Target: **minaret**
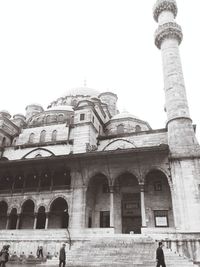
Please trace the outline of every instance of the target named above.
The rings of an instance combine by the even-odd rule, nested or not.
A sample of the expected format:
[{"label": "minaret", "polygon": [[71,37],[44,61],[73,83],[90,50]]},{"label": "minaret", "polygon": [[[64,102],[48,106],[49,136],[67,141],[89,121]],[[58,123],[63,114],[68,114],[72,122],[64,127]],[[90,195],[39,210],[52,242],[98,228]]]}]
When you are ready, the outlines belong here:
[{"label": "minaret", "polygon": [[181,27],[174,21],[177,14],[177,5],[175,0],[158,0],[154,7],[154,19],[160,24],[155,34],[155,43],[158,48],[161,49],[163,65],[165,98],[166,104],[166,110],[168,119],[167,123],[168,133],[168,139],[170,150],[173,156],[178,154],[187,155],[195,155],[199,147],[195,136],[191,118],[190,117],[183,75],[179,50],[179,44],[181,43],[183,35]]},{"label": "minaret", "polygon": [[177,13],[177,5],[175,0],[157,0],[157,1],[154,7],[154,18],[159,25],[155,35],[155,45],[161,50],[163,66],[165,98],[166,105],[167,119],[168,141],[170,152],[169,159],[170,163],[171,175],[173,186],[172,195],[175,226],[178,230],[187,232],[196,231],[200,231],[200,191],[198,187],[200,184],[200,152],[199,145],[196,139],[189,111],[180,57],[179,50],[179,46],[183,37],[181,28],[175,21]]}]

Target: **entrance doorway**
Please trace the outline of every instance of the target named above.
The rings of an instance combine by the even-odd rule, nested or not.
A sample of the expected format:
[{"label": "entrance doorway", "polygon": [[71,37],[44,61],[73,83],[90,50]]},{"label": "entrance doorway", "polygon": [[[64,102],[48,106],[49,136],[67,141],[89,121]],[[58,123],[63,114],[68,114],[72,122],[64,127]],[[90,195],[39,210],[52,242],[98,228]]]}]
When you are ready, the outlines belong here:
[{"label": "entrance doorway", "polygon": [[140,198],[140,194],[138,193],[124,193],[122,196],[122,233],[126,233],[125,234],[132,232],[136,234],[142,233],[141,232],[141,225],[142,227],[141,216]]}]

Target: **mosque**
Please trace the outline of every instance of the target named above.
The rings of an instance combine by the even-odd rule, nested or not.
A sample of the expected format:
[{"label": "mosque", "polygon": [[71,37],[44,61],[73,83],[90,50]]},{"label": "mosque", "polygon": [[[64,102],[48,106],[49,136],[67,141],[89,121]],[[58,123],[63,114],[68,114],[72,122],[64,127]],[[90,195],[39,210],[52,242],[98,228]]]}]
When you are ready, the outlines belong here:
[{"label": "mosque", "polygon": [[119,112],[117,106],[118,95],[110,91],[102,92],[90,88],[82,87],[68,90],[65,95],[55,100],[45,109],[40,105],[34,104],[26,106],[25,115],[19,114],[11,115],[6,111],[0,112],[0,215],[1,242],[8,241],[13,243],[16,250],[20,250],[22,243],[26,244],[32,235],[32,242],[30,246],[34,248],[40,242],[48,242],[48,251],[53,252],[55,240],[63,241],[70,232],[72,240],[78,235],[105,234],[129,234],[162,235],[169,239],[174,237],[194,239],[200,238],[200,148],[195,135],[195,128],[190,117],[179,52],[179,45],[182,40],[182,29],[175,21],[177,13],[177,5],[175,0],[157,0],[154,10],[154,19],[159,25],[155,33],[155,44],[161,52],[163,64],[165,97],[165,108],[167,116],[166,128],[153,130],[148,122],[127,112]]}]

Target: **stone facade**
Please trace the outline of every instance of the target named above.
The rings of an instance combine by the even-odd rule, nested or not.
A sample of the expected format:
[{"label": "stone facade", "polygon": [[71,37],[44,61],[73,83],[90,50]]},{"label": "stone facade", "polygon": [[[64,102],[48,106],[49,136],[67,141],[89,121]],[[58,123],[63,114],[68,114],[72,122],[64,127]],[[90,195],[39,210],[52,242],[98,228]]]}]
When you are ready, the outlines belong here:
[{"label": "stone facade", "polygon": [[46,110],[38,104],[26,106],[26,115],[17,114],[12,117],[7,111],[0,112],[0,148],[1,152],[0,169],[0,218],[1,240],[9,240],[11,231],[16,246],[16,242],[21,241],[28,242],[28,233],[33,233],[34,237],[31,244],[32,250],[39,244],[39,239],[47,243],[46,250],[51,253],[58,251],[54,234],[60,242],[70,237],[75,238],[81,234],[83,239],[87,234],[128,234],[133,233],[169,237],[186,233],[200,232],[200,150],[195,135],[189,112],[178,46],[182,39],[182,30],[174,21],[177,11],[177,6],[174,0],[158,1],[154,8],[154,18],[160,24],[155,36],[155,44],[162,52],[166,105],[168,119],[166,128],[153,130],[146,121],[126,112],[119,113],[117,106],[117,95],[111,92],[99,92],[91,88],[83,87],[70,90],[63,96],[51,103]]}]

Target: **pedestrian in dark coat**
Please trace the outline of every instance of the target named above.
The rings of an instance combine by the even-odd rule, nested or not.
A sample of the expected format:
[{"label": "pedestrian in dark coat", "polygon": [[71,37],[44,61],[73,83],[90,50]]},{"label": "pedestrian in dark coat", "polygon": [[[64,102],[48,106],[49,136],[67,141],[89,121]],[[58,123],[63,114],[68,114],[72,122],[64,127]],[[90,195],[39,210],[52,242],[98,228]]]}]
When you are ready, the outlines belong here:
[{"label": "pedestrian in dark coat", "polygon": [[6,267],[6,262],[7,262],[9,257],[9,253],[8,251],[10,246],[8,245],[4,245],[0,253],[0,266],[2,267]]},{"label": "pedestrian in dark coat", "polygon": [[159,246],[156,251],[156,259],[157,263],[156,267],[161,267],[159,266],[166,267],[165,262],[163,248],[162,250],[163,245],[162,242],[159,242]]},{"label": "pedestrian in dark coat", "polygon": [[64,267],[65,267],[66,261],[66,254],[65,249],[65,245],[64,243],[60,250],[59,257],[59,267],[63,266]]}]

